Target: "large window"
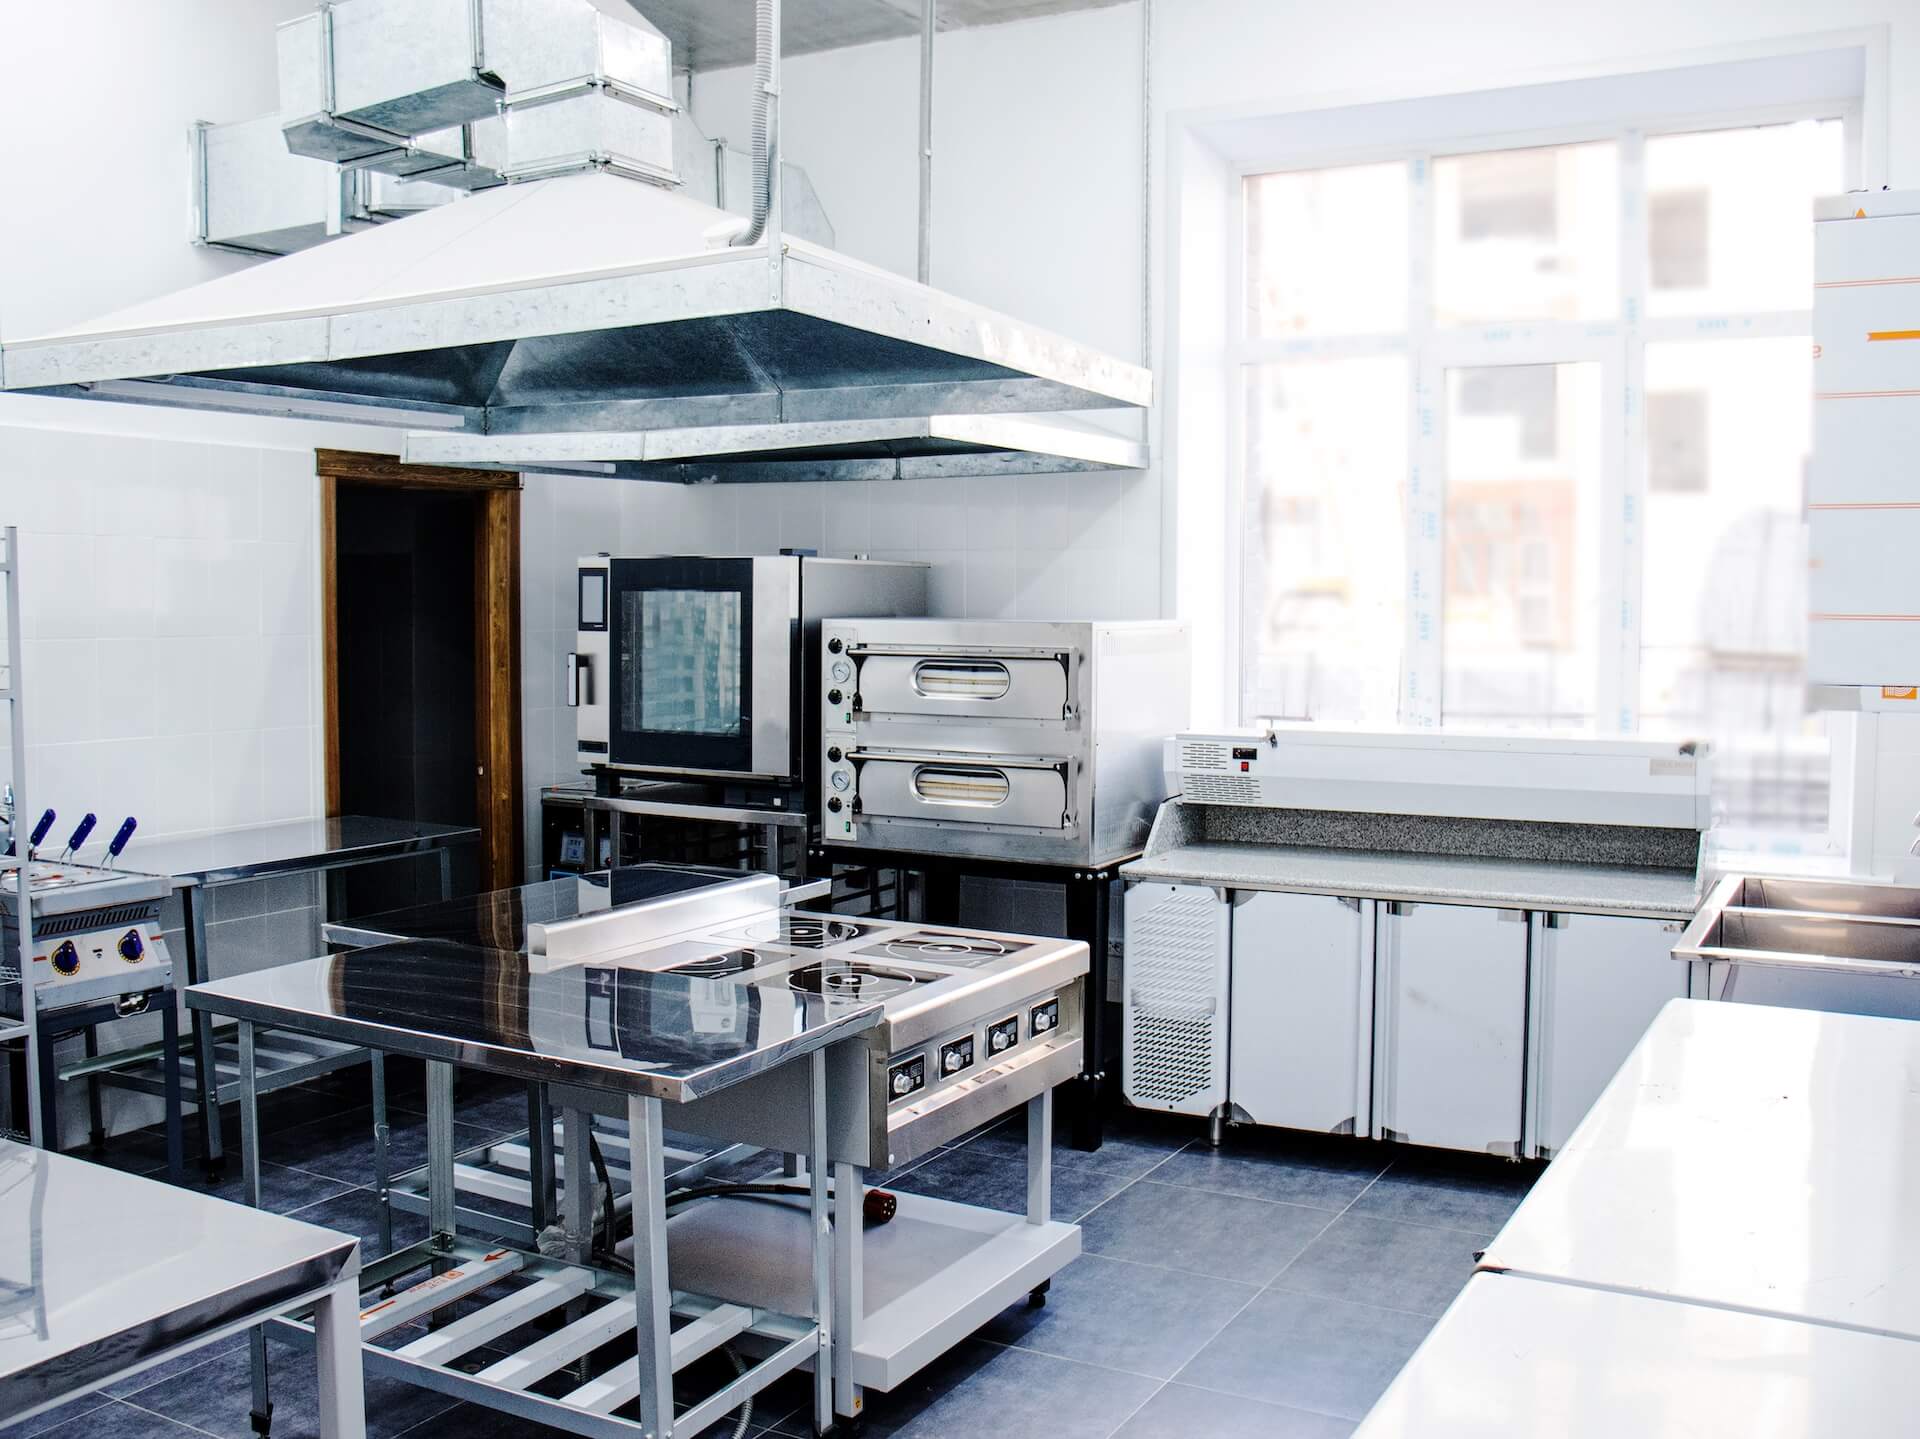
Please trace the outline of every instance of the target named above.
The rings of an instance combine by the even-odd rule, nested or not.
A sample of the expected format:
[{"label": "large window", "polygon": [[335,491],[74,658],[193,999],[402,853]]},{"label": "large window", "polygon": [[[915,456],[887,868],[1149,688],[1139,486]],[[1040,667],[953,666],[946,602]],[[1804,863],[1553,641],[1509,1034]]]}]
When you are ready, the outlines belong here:
[{"label": "large window", "polygon": [[1726,822],[1768,832],[1822,832],[1827,818],[1825,728],[1805,713],[1803,468],[1811,432],[1812,197],[1846,188],[1846,116],[1816,115],[1655,133],[1627,127],[1522,144],[1376,155],[1359,162],[1246,175],[1237,339],[1241,384],[1241,718],[1692,735],[1716,742]]}]

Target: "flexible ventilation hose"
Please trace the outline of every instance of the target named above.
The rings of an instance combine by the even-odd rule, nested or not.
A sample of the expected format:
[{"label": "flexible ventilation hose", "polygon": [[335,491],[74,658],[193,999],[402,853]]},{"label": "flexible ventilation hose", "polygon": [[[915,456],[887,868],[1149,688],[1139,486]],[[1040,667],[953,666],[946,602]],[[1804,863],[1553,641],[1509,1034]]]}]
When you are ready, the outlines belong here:
[{"label": "flexible ventilation hose", "polygon": [[764,237],[771,203],[772,167],[770,132],[772,123],[774,47],[774,0],[756,0],[755,27],[755,88],[753,100],[751,143],[753,190],[751,220],[748,229],[735,241],[736,245],[755,245]]}]

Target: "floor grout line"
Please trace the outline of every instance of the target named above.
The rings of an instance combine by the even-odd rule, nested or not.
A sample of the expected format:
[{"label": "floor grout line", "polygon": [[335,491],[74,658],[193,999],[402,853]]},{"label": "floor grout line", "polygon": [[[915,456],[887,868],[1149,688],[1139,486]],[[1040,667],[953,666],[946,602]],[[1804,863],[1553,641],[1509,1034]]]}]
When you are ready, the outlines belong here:
[{"label": "floor grout line", "polygon": [[124,1404],[130,1409],[156,1417],[189,1433],[208,1436],[208,1439],[219,1439],[209,1431],[154,1409],[125,1400],[115,1400],[111,1402]]}]

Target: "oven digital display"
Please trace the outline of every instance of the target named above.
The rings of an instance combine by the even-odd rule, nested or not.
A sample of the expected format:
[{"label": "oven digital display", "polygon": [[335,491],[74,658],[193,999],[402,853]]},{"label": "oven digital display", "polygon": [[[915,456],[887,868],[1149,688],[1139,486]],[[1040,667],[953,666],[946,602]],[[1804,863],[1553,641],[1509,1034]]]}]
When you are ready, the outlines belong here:
[{"label": "oven digital display", "polygon": [[640,662],[623,665],[620,724],[628,731],[730,737],[742,731],[742,596],[737,590],[645,589],[621,593],[621,648]]}]

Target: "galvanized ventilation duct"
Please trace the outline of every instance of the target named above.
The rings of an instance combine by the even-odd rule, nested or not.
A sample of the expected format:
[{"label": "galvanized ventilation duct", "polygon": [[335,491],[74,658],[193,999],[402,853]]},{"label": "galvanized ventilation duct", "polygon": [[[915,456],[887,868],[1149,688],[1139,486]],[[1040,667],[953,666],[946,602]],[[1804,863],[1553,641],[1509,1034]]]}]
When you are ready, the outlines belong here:
[{"label": "galvanized ventilation duct", "polygon": [[952,478],[1145,469],[1148,455],[1142,443],[1085,425],[1018,415],[951,415],[768,425],[732,425],[626,433],[594,432],[489,436],[461,433],[409,433],[401,457],[407,462],[531,473],[552,473],[691,484]]}]

